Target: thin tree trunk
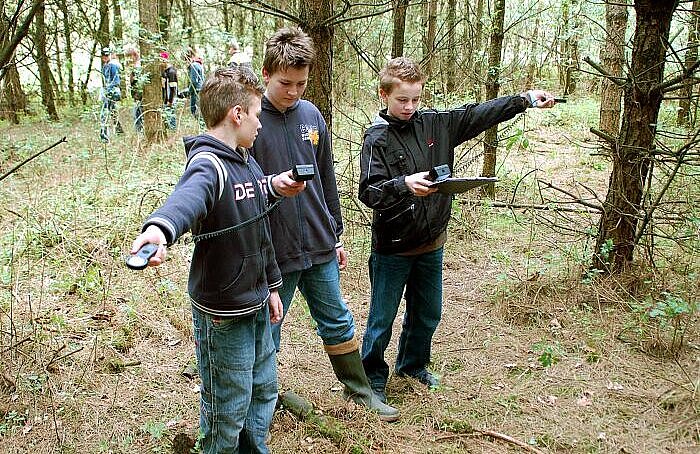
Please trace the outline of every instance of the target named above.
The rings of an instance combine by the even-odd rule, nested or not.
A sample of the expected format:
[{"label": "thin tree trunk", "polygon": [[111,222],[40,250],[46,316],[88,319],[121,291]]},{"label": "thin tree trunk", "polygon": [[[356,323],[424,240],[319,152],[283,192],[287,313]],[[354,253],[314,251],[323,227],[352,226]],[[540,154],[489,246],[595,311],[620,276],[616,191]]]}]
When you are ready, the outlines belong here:
[{"label": "thin tree trunk", "polygon": [[143,88],[143,98],[142,103],[144,115],[144,130],[145,140],[148,145],[163,141],[165,134],[161,113],[162,100],[161,89],[161,73],[159,65],[157,44],[149,38],[159,32],[159,16],[158,12],[159,0],[139,0],[138,4],[139,10],[139,18],[141,26],[139,36],[139,43],[142,60],[142,68],[147,80]]},{"label": "thin tree trunk", "polygon": [[169,30],[171,18],[173,0],[158,0],[157,6],[158,16],[158,29],[160,33],[161,39],[163,43],[167,43],[169,36]]},{"label": "thin tree trunk", "polygon": [[[493,99],[498,97],[500,86],[500,72],[502,49],[504,34],[505,0],[495,0],[491,29],[491,34],[489,46],[489,57],[488,62],[489,68],[487,72],[486,89],[486,99]],[[484,143],[484,156],[481,176],[491,177],[495,176],[496,155],[498,139],[498,126],[494,126],[485,132]],[[490,198],[494,198],[495,194],[495,187],[492,183],[483,187],[483,193]]]},{"label": "thin tree trunk", "polygon": [[[124,62],[124,45],[123,20],[121,6],[121,0],[113,0],[113,37],[119,45],[115,49],[120,61]],[[126,77],[120,77],[120,92],[126,94]]]},{"label": "thin tree trunk", "polygon": [[[688,34],[687,49],[685,55],[685,67],[687,68],[695,64],[698,59],[698,46],[700,43],[700,0],[696,0],[693,2]],[[685,83],[683,88],[680,92],[679,108],[677,114],[677,123],[680,125],[687,125],[691,120],[691,126],[694,126],[696,118],[690,115],[693,97],[693,87],[692,80],[688,79]]]},{"label": "thin tree trunk", "polygon": [[43,0],[42,4],[37,11],[35,19],[35,26],[34,41],[36,53],[36,61],[38,66],[39,72],[42,102],[45,107],[50,120],[58,122],[59,118],[56,108],[54,98],[54,93],[51,84],[51,71],[48,62],[46,44],[45,9]]},{"label": "thin tree trunk", "polygon": [[[97,31],[97,40],[99,43],[100,48],[109,47],[110,43],[109,20],[109,11],[108,0],[100,0],[99,9],[99,13],[100,19]],[[95,55],[94,53],[91,55]]]},{"label": "thin tree trunk", "polygon": [[668,42],[671,19],[679,1],[649,0],[635,0],[636,28],[633,43],[630,73],[631,84],[625,88],[623,117],[618,144],[612,152],[613,164],[608,190],[601,217],[594,255],[593,266],[598,269],[615,272],[624,270],[634,257],[636,230],[642,211],[643,191],[645,183],[648,179],[655,138],[655,127],[663,95],[658,86],[663,80],[666,46]]},{"label": "thin tree trunk", "polygon": [[309,82],[306,92],[306,97],[317,106],[327,123],[330,132],[332,128],[332,72],[333,50],[333,39],[334,31],[332,26],[322,24],[333,15],[332,0],[310,0],[301,11],[302,26],[305,32],[313,39],[316,51],[316,60],[310,71]]},{"label": "thin tree trunk", "polygon": [[482,99],[482,71],[483,73],[482,48],[483,32],[484,0],[477,0],[477,3],[474,20],[476,25],[473,41],[473,48],[472,52],[473,58],[473,88],[475,99],[479,103]]},{"label": "thin tree trunk", "polygon": [[[625,34],[628,19],[627,0],[619,0],[619,3],[607,3],[606,8],[606,36],[605,45],[601,52],[601,61],[608,72],[614,76],[622,77],[625,60]],[[623,88],[608,79],[603,79],[601,90],[600,115],[599,128],[617,137],[620,123],[621,104],[623,93]]]},{"label": "thin tree trunk", "polygon": [[448,57],[445,68],[446,68],[446,91],[450,93],[454,92],[456,85],[456,81],[457,77],[456,72],[457,67],[456,60],[457,62],[456,41],[456,6],[457,0],[448,0],[447,22],[448,32],[447,42],[448,50]]},{"label": "thin tree trunk", "polygon": [[[433,64],[436,33],[437,11],[437,0],[428,0],[427,4],[424,5],[425,9],[424,18],[424,27],[425,33],[423,43],[423,69],[428,80],[432,80],[433,76]],[[428,93],[424,93],[424,95],[428,95]]]},{"label": "thin tree trunk", "polygon": [[393,25],[392,48],[392,58],[404,56],[403,55],[405,40],[406,13],[409,1],[407,0],[393,0]]}]

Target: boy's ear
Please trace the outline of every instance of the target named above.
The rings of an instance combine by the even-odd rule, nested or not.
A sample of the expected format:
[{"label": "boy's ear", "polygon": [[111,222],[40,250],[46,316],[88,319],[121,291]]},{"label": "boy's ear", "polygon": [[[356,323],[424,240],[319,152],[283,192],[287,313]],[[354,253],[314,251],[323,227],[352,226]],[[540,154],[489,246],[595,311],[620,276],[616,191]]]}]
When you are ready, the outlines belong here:
[{"label": "boy's ear", "polygon": [[268,71],[264,66],[262,69],[262,74],[264,83],[266,84],[269,82],[270,76],[270,75]]},{"label": "boy's ear", "polygon": [[385,102],[386,102],[388,95],[389,94],[385,92],[383,88],[379,88],[379,95],[382,101]]},{"label": "boy's ear", "polygon": [[237,124],[240,124],[241,118],[241,114],[243,111],[242,107],[240,105],[236,105],[229,110],[229,114],[231,121],[232,121]]}]

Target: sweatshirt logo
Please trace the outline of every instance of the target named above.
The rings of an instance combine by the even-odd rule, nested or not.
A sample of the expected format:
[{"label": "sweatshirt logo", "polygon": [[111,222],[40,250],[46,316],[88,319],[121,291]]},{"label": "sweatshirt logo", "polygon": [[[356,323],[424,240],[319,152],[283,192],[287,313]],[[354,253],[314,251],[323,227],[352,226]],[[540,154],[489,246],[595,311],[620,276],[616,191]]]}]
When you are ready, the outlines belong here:
[{"label": "sweatshirt logo", "polygon": [[[243,183],[233,183],[234,196],[234,200],[237,201],[256,197],[256,192],[252,182],[247,182]],[[266,178],[261,179],[258,183],[261,192],[266,195],[267,193],[267,187]]]},{"label": "sweatshirt logo", "polygon": [[300,124],[299,126],[302,140],[307,141],[311,141],[312,145],[317,146],[319,141],[319,133],[318,128],[314,125]]}]

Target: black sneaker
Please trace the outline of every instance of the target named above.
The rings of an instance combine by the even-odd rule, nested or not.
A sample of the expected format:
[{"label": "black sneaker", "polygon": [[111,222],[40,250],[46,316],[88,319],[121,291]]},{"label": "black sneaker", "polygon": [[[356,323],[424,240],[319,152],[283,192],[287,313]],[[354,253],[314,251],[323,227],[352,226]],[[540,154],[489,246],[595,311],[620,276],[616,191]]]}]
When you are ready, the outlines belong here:
[{"label": "black sneaker", "polygon": [[410,375],[405,373],[397,372],[398,376],[406,377],[410,377],[415,379],[421,383],[427,386],[431,389],[436,389],[440,384],[439,378],[429,371],[424,368]]}]

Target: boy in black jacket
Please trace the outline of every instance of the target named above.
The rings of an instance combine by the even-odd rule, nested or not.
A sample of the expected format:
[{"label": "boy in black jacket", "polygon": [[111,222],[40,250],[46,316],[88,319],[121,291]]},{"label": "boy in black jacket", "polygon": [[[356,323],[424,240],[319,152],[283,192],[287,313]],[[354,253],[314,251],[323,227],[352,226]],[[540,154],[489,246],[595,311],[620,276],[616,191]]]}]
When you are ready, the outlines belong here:
[{"label": "boy in black jacket", "polygon": [[[260,119],[264,127],[251,152],[267,173],[274,173],[298,164],[312,164],[317,175],[307,182],[307,189],[293,200],[285,200],[271,216],[272,237],[277,260],[283,276],[283,284],[279,291],[285,314],[291,303],[297,287],[304,296],[337,378],[345,385],[345,396],[377,413],[382,420],[393,421],[399,418],[399,411],[381,402],[372,393],[360,359],[353,317],[343,299],[340,290],[339,270],[347,266],[347,255],[340,240],[343,228],[329,133],[325,122],[318,109],[311,102],[301,99],[307,84],[310,67],[314,58],[313,42],[307,34],[297,28],[285,28],[277,31],[267,42],[262,71],[266,86]],[[275,343],[279,351],[281,322],[272,328]]]},{"label": "boy in black jacket", "polygon": [[362,347],[362,361],[373,390],[382,400],[386,400],[385,389],[390,369],[383,356],[390,340],[392,325],[405,289],[406,305],[395,368],[397,375],[413,377],[431,388],[439,385],[438,378],[426,368],[429,364],[432,338],[441,318],[442,304],[442,264],[447,225],[450,218],[452,195],[437,193],[428,177],[430,168],[444,164],[453,169],[455,147],[502,121],[509,120],[529,107],[552,107],[555,100],[550,94],[540,90],[531,90],[520,95],[503,97],[479,104],[469,104],[449,111],[417,110],[425,79],[418,66],[407,58],[399,57],[389,61],[380,73],[379,93],[387,108],[379,113],[372,126],[366,131],[361,156],[359,199],[374,211],[372,227],[372,251],[369,261],[369,272],[372,289],[370,310]]},{"label": "boy in black jacket", "polygon": [[195,236],[210,234],[258,218],[232,233],[211,236],[196,242],[188,280],[188,291],[192,307],[197,363],[201,379],[200,424],[202,453],[241,452],[267,453],[266,439],[277,399],[276,356],[269,325],[282,318],[282,305],[277,291],[282,283],[271,242],[269,223],[264,215],[269,199],[294,195],[304,189],[304,183],[293,180],[291,171],[266,176],[245,148],[251,147],[261,126],[259,120],[262,86],[250,69],[219,69],[206,80],[201,92],[201,112],[208,128],[207,133],[185,139],[188,162],[184,173],[167,201],[145,221],[142,234],[133,241],[132,254],[147,242],[161,245],[148,265],[157,266],[165,259],[165,248],[190,229]]}]

